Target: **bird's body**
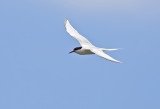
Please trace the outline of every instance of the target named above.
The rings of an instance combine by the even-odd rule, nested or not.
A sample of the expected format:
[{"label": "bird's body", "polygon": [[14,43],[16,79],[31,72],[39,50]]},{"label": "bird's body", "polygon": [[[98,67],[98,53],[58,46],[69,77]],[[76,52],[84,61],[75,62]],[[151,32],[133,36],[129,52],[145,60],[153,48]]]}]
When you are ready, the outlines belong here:
[{"label": "bird's body", "polygon": [[103,52],[104,51],[108,51],[119,50],[117,49],[108,49],[100,48],[96,47],[90,43],[87,39],[78,33],[71,25],[67,19],[65,19],[65,27],[67,32],[73,37],[78,40],[81,45],[81,47],[77,47],[73,49],[74,50],[70,52],[70,53],[74,52],[81,55],[94,54],[96,54],[108,60],[119,63],[123,63],[119,61],[114,59],[108,55]]},{"label": "bird's body", "polygon": [[[73,52],[74,52],[81,55],[94,54],[96,53],[94,53],[89,49],[88,49],[81,47],[77,47],[75,48],[76,50],[72,51]],[[76,49],[76,48],[80,48],[78,49]]]}]

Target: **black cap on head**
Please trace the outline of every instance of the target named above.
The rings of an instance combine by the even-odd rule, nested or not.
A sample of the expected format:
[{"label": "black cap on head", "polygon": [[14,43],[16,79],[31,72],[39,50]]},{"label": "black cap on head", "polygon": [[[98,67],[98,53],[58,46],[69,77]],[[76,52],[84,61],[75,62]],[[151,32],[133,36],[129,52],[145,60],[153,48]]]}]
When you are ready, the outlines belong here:
[{"label": "black cap on head", "polygon": [[81,49],[83,47],[76,47],[76,49],[75,47],[73,51],[75,51]]},{"label": "black cap on head", "polygon": [[77,47],[73,49],[74,50],[68,53],[71,53],[77,51],[75,50],[79,50],[83,47]]}]

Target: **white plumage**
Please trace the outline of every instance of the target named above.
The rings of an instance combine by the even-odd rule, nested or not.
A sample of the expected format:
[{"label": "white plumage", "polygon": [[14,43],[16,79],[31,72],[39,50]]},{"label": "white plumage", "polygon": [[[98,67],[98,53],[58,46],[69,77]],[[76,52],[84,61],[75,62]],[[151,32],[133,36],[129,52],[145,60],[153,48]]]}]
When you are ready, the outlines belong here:
[{"label": "white plumage", "polygon": [[90,43],[87,39],[78,33],[71,25],[67,19],[65,19],[65,27],[67,32],[73,37],[78,40],[81,46],[82,47],[78,47],[76,48],[71,52],[75,52],[81,55],[91,54],[95,54],[104,58],[111,61],[119,63],[123,63],[111,57],[103,52],[104,51],[108,51],[117,50],[119,49],[108,49],[100,48],[96,47]]}]

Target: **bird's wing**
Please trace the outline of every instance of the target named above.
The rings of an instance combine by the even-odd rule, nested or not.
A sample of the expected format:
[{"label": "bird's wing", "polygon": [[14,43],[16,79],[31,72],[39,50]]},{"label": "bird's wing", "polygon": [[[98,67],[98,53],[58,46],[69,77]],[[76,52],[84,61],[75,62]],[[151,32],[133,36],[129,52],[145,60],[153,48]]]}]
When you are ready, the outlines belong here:
[{"label": "bird's wing", "polygon": [[93,45],[84,37],[77,32],[71,25],[67,19],[65,19],[65,23],[64,24],[67,32],[73,37],[78,40],[82,47],[93,47]]},{"label": "bird's wing", "polygon": [[90,50],[97,55],[102,57],[108,60],[119,63],[123,63],[119,61],[115,59],[114,59],[108,55],[104,53],[101,49],[94,48],[90,49]]}]

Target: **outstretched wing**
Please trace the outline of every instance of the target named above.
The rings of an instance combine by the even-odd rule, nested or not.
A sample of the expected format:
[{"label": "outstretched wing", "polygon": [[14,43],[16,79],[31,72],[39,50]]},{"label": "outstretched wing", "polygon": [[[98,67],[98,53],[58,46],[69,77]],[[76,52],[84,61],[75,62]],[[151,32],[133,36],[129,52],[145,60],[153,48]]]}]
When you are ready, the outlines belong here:
[{"label": "outstretched wing", "polygon": [[111,57],[103,52],[102,50],[98,49],[94,48],[96,49],[91,49],[91,51],[97,55],[102,57],[108,60],[119,63],[123,63]]},{"label": "outstretched wing", "polygon": [[77,32],[71,25],[67,19],[65,19],[65,23],[64,24],[67,32],[73,37],[78,40],[81,46],[84,47],[88,47],[93,46],[88,40]]}]

